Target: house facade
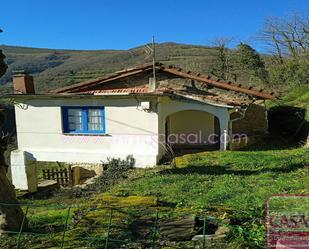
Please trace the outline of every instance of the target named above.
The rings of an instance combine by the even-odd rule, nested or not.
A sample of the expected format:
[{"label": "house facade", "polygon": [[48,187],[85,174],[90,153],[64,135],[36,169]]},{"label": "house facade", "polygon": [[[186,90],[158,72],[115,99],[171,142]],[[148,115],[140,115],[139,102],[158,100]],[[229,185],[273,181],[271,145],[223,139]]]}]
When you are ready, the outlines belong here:
[{"label": "house facade", "polygon": [[35,170],[25,166],[27,160],[62,162],[75,164],[99,164],[112,157],[123,158],[132,154],[136,161],[136,167],[150,167],[156,165],[167,155],[183,149],[225,150],[231,148],[236,134],[239,140],[267,132],[267,122],[265,109],[261,105],[265,99],[271,99],[275,98],[273,93],[243,87],[230,82],[224,82],[204,75],[157,63],[156,65],[145,65],[121,71],[93,80],[58,89],[42,94],[35,94],[32,77],[25,74],[15,75],[13,82],[15,94],[7,96],[15,102],[18,149],[11,153],[11,167],[13,183],[19,189],[35,189],[36,183],[31,184],[31,176]]}]

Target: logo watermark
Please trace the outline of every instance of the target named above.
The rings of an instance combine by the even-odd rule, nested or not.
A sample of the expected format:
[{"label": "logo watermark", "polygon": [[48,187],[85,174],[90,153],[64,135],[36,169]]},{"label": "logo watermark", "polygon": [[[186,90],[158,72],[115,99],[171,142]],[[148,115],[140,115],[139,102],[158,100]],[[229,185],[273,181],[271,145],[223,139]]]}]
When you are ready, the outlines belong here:
[{"label": "logo watermark", "polygon": [[265,205],[265,248],[270,249],[277,249],[282,248],[286,249],[303,248],[301,249],[309,248],[309,195],[302,194],[304,195],[280,194],[282,195],[274,195],[268,199]]}]

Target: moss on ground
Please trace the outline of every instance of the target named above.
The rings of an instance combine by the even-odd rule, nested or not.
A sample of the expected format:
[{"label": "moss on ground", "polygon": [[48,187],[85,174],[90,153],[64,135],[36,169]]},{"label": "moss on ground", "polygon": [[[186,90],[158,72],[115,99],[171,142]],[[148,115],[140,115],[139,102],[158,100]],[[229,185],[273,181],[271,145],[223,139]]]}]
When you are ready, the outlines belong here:
[{"label": "moss on ground", "polygon": [[90,202],[89,203],[90,207],[92,205],[97,205],[97,207],[112,207],[116,208],[133,207],[143,207],[145,208],[153,206],[157,206],[158,200],[156,197],[150,196],[131,196],[123,197],[115,196],[108,194],[99,194],[92,198]]},{"label": "moss on ground", "polygon": [[[215,217],[219,219],[234,218],[257,218],[257,221],[247,221],[234,227],[231,233],[230,249],[235,245],[240,247],[257,248],[263,244],[263,226],[259,220],[263,218],[263,204],[270,195],[278,193],[305,194],[309,192],[309,172],[308,168],[309,156],[309,151],[301,148],[296,149],[243,151],[241,152],[208,152],[183,156],[176,159],[176,167],[166,166],[159,166],[153,169],[142,169],[132,170],[128,178],[124,179],[107,193],[99,193],[89,198],[75,198],[67,199],[62,196],[56,196],[43,200],[35,200],[31,201],[35,206],[29,210],[29,215],[30,224],[34,230],[47,233],[47,236],[22,236],[23,248],[58,248],[63,235],[63,227],[67,213],[67,206],[73,206],[69,218],[69,228],[65,237],[65,248],[102,248],[107,232],[111,209],[113,207],[112,226],[110,233],[111,238],[131,241],[132,237],[128,227],[136,217],[154,217],[159,210],[159,218],[168,217],[181,217],[188,214]],[[16,236],[3,236],[0,241],[1,248],[10,248],[15,245]],[[119,244],[115,244],[110,248],[119,248]]]}]

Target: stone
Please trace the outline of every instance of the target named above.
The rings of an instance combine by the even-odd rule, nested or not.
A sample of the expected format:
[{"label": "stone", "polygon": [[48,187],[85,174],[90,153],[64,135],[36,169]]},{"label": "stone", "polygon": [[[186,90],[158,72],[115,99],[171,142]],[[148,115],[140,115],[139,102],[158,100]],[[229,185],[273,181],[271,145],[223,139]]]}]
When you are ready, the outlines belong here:
[{"label": "stone", "polygon": [[230,232],[230,228],[226,226],[219,226],[215,233],[215,235],[225,235],[229,233]]},{"label": "stone", "polygon": [[60,186],[58,182],[54,180],[45,180],[41,182],[38,185],[38,191],[46,191],[55,190],[60,188]]},{"label": "stone", "polygon": [[[209,246],[212,248],[222,248],[218,246],[221,246],[225,244],[227,239],[225,234],[218,235],[214,234],[210,234],[212,235],[205,235],[205,246],[206,244],[207,248],[211,248]],[[202,247],[204,239],[203,235],[195,235],[192,239],[194,247],[194,248],[199,249],[204,247]]]},{"label": "stone", "polygon": [[191,239],[194,234],[195,221],[194,217],[184,217],[182,218],[174,219],[160,220],[159,223],[159,232],[160,238],[166,239],[169,241],[186,241]]},{"label": "stone", "polygon": [[95,177],[97,175],[95,171],[94,170],[90,170],[79,166],[74,166],[73,168],[72,166],[73,182],[73,186],[77,185],[82,184],[89,179]]}]

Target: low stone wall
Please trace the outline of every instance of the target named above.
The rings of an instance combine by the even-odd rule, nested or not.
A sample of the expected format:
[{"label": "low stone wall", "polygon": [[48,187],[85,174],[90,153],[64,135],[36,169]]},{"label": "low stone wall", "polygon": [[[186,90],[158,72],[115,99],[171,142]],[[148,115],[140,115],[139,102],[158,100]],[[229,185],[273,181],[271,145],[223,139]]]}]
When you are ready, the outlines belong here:
[{"label": "low stone wall", "polygon": [[[245,116],[241,119],[233,122],[232,127],[232,133],[235,134],[245,134],[248,136],[259,134],[265,134],[268,132],[268,128],[267,113],[266,109],[262,106],[254,104],[250,104],[247,109],[245,113]],[[240,117],[237,113],[233,113],[232,115],[231,113],[231,119],[237,118]]]}]

